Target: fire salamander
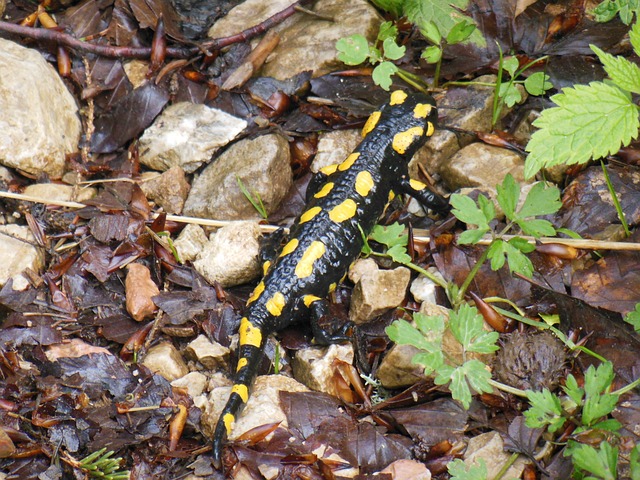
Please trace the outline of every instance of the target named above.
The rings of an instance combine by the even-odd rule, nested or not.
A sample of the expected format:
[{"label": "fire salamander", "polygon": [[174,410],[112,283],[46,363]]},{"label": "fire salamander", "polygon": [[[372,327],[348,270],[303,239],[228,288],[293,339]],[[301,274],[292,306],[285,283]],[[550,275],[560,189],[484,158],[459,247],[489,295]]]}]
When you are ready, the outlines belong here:
[{"label": "fire salamander", "polygon": [[[363,128],[363,141],[342,163],[323,168],[310,184],[307,194],[308,204],[291,229],[290,237],[277,256],[263,265],[264,278],[255,288],[247,303],[245,316],[241,319],[238,362],[231,395],[218,420],[213,439],[214,464],[220,465],[221,450],[225,437],[231,431],[237,412],[248,400],[250,386],[262,357],[266,336],[291,324],[303,315],[310,315],[313,327],[328,308],[324,298],[333,291],[361,250],[363,243],[361,231],[369,233],[395,193],[409,194],[426,206],[443,213],[448,211],[449,205],[445,199],[430,191],[425,184],[408,178],[408,164],[415,151],[433,134],[437,117],[435,101],[425,94],[408,94],[402,91],[391,93],[390,102],[371,115]],[[328,343],[335,339],[320,335],[318,328],[314,328],[315,339],[321,343]]]}]

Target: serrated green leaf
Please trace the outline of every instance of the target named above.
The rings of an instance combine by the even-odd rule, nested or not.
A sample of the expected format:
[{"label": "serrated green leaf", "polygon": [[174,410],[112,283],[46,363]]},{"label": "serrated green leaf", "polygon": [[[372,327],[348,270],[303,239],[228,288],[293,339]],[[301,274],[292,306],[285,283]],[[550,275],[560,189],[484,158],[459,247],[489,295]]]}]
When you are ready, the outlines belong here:
[{"label": "serrated green leaf", "polygon": [[529,178],[542,168],[560,164],[584,163],[592,158],[597,159],[618,151],[622,145],[628,145],[632,139],[637,137],[640,125],[637,108],[627,93],[614,86],[599,82],[593,82],[588,85],[577,85],[572,88],[565,88],[561,94],[554,95],[551,99],[558,106],[544,110],[539,118],[533,124],[540,129],[534,133],[526,148],[530,152],[525,164],[525,177]]},{"label": "serrated green leaf", "polygon": [[448,44],[452,45],[463,42],[469,38],[476,28],[474,24],[469,22],[465,19],[464,19],[454,25],[447,35],[446,40]]},{"label": "serrated green leaf", "polygon": [[480,194],[477,198],[477,204],[480,209],[484,215],[487,222],[489,222],[496,217],[496,213],[494,203],[490,200],[484,195]]},{"label": "serrated green leaf", "polygon": [[393,60],[397,60],[401,58],[405,54],[406,50],[406,46],[400,46],[396,43],[394,38],[386,38],[383,43],[384,56],[388,59]]},{"label": "serrated green leaf", "polygon": [[405,0],[372,0],[372,3],[376,5],[379,8],[392,14],[397,18],[401,17],[403,14],[403,7]]},{"label": "serrated green leaf", "polygon": [[584,390],[578,385],[577,381],[573,375],[569,374],[567,377],[565,384],[562,388],[564,391],[571,399],[576,406],[581,405],[584,395]]},{"label": "serrated green leaf", "polygon": [[[459,401],[465,409],[469,409],[472,398],[470,389],[465,376],[465,372],[463,371],[462,366],[454,369],[449,377],[450,379],[449,387],[453,399]],[[437,384],[442,385],[446,383],[442,381],[444,377],[438,381],[438,377],[433,381]]]},{"label": "serrated green leaf", "polygon": [[369,237],[373,240],[389,248],[397,245],[406,246],[408,242],[408,235],[405,231],[405,227],[396,222],[387,226],[375,225]]},{"label": "serrated green leaf", "polygon": [[470,244],[474,244],[478,243],[489,230],[489,228],[485,228],[483,229],[470,229],[463,232],[459,235],[457,243],[461,245]]},{"label": "serrated green leaf", "polygon": [[543,95],[545,92],[553,87],[550,77],[542,72],[536,72],[525,79],[524,86],[527,92],[532,95],[537,96]]},{"label": "serrated green leaf", "polygon": [[614,419],[610,418],[611,419],[606,419],[600,422],[595,423],[591,428],[593,430],[603,430],[609,432],[618,432],[622,428],[622,424],[618,421]]},{"label": "serrated green leaf", "polygon": [[617,477],[617,471],[618,449],[613,447],[607,442],[603,442],[598,450],[589,445],[572,442],[576,444],[571,450],[571,456],[575,467],[579,468],[595,475],[600,479],[609,480],[615,480]]},{"label": "serrated green leaf", "polygon": [[523,238],[517,236],[512,238],[508,242],[509,244],[524,253],[529,253],[535,250],[535,245]]},{"label": "serrated green leaf", "polygon": [[369,62],[373,65],[380,63],[383,59],[382,53],[380,49],[377,48],[372,45],[369,45]]},{"label": "serrated green leaf", "polygon": [[488,228],[488,222],[493,218],[487,218],[484,211],[480,209],[472,199],[464,195],[454,194],[450,198],[450,203],[453,208],[452,213],[461,221],[467,224],[478,226],[480,228]]},{"label": "serrated green leaf", "polygon": [[541,219],[533,219],[529,220],[518,220],[517,223],[525,234],[533,236],[537,238],[542,237],[546,237],[555,236],[556,231],[551,222]]},{"label": "serrated green leaf", "polygon": [[599,419],[611,413],[615,408],[619,399],[618,395],[605,394],[594,396],[587,396],[587,397],[584,403],[582,414],[582,423],[586,426],[590,426]]},{"label": "serrated green leaf", "polygon": [[640,444],[636,444],[631,451],[630,456],[630,464],[631,480],[640,480]]},{"label": "serrated green leaf", "polygon": [[[417,25],[419,29],[424,30],[428,22],[433,22],[438,28],[440,33],[449,32],[455,25],[463,19],[473,23],[471,18],[461,13],[466,9],[469,2],[468,0],[432,0],[428,1],[420,0],[405,0],[404,11],[409,21]],[[486,46],[486,42],[478,29],[474,29],[468,40],[477,45],[482,47]]]},{"label": "serrated green leaf", "polygon": [[431,340],[438,340],[441,342],[446,325],[444,319],[441,315],[436,315],[430,316],[417,312],[412,316],[420,332],[427,338]]},{"label": "serrated green leaf", "polygon": [[584,388],[587,397],[601,394],[611,386],[615,376],[613,369],[613,364],[610,362],[602,362],[597,368],[592,365],[589,367],[585,373]]},{"label": "serrated green leaf", "polygon": [[437,351],[438,347],[437,342],[431,341],[424,336],[418,329],[405,320],[396,320],[384,330],[392,341],[401,345],[411,345],[421,350],[429,352]]},{"label": "serrated green leaf", "polygon": [[[489,393],[493,391],[492,387],[490,383],[491,378],[491,374],[487,369],[485,364],[478,360],[469,360],[463,364],[462,369],[469,384],[474,391],[478,393]],[[492,332],[498,336],[497,332]]]},{"label": "serrated green leaf", "polygon": [[424,375],[427,376],[440,368],[444,363],[444,357],[443,353],[440,349],[439,351],[429,352],[424,352],[416,353],[412,358],[412,363],[422,366],[424,369]]},{"label": "serrated green leaf", "polygon": [[589,46],[596,54],[603,65],[607,74],[613,82],[621,88],[636,93],[640,93],[640,68],[634,63],[621,56],[614,56],[602,50],[593,44]]},{"label": "serrated green leaf", "polygon": [[440,45],[442,39],[441,34],[437,26],[434,22],[430,21],[425,21],[424,23],[419,25],[421,33],[426,38],[436,46]]},{"label": "serrated green leaf", "polygon": [[501,185],[496,185],[497,193],[497,200],[505,215],[509,220],[513,219],[515,215],[515,211],[520,195],[520,187],[509,172],[505,177]]},{"label": "serrated green leaf", "polygon": [[528,390],[526,391],[531,407],[523,413],[526,419],[526,425],[531,428],[539,428],[548,426],[550,432],[554,432],[561,428],[565,422],[565,418],[562,416],[563,412],[561,405],[560,399],[545,388],[545,389],[539,392]]},{"label": "serrated green leaf", "polygon": [[386,254],[390,256],[392,260],[398,263],[405,264],[411,263],[411,257],[407,253],[405,247],[400,245],[395,245],[387,250]]},{"label": "serrated green leaf", "polygon": [[455,339],[462,345],[463,349],[467,350],[474,338],[484,332],[483,325],[483,319],[476,308],[466,304],[462,304],[457,312],[455,311],[450,312],[449,327]]},{"label": "serrated green leaf", "polygon": [[492,270],[496,271],[503,267],[505,260],[505,241],[498,239],[496,239],[489,245],[487,254],[489,259]]},{"label": "serrated green leaf", "polygon": [[624,317],[624,321],[632,325],[636,333],[640,333],[640,303],[635,305],[635,310],[630,312]]},{"label": "serrated green leaf", "polygon": [[518,273],[531,279],[533,272],[533,265],[527,256],[518,248],[514,247],[511,243],[508,242],[504,244],[504,249],[509,267],[511,273]]},{"label": "serrated green leaf", "polygon": [[500,85],[498,92],[498,96],[502,98],[504,102],[508,107],[512,107],[518,103],[522,100],[522,95],[519,89],[511,82],[505,82]]},{"label": "serrated green leaf", "polygon": [[451,477],[451,480],[487,480],[488,471],[485,462],[483,458],[474,459],[474,464],[468,465],[461,459],[456,459],[448,463],[447,466],[448,472]]},{"label": "serrated green leaf", "polygon": [[636,54],[636,55],[640,55],[640,22],[637,18],[629,32],[630,41]]},{"label": "serrated green leaf", "polygon": [[390,62],[384,61],[375,67],[372,73],[372,78],[375,84],[387,91],[389,90],[392,83],[391,76],[398,71],[398,67],[394,64]]},{"label": "serrated green leaf", "polygon": [[543,182],[538,182],[533,185],[528,194],[522,207],[518,211],[518,218],[525,219],[529,217],[552,214],[558,211],[562,205],[560,198],[560,192],[558,188],[554,186],[546,186]]},{"label": "serrated green leaf", "polygon": [[348,37],[339,39],[336,44],[336,48],[338,52],[337,59],[348,65],[358,65],[364,62],[369,56],[369,45],[367,40],[362,34],[355,34]]},{"label": "serrated green leaf", "polygon": [[379,31],[377,36],[377,40],[383,42],[388,38],[395,39],[398,33],[398,29],[394,22],[390,21],[386,21],[380,26]]},{"label": "serrated green leaf", "polygon": [[619,9],[615,2],[610,0],[605,0],[594,9],[592,11],[596,21],[602,23],[607,22],[613,19],[617,14]]},{"label": "serrated green leaf", "polygon": [[513,56],[506,58],[503,61],[502,68],[507,72],[513,77],[518,69],[519,65],[519,61],[517,57]]},{"label": "serrated green leaf", "polygon": [[427,47],[422,52],[421,56],[427,63],[432,64],[437,63],[440,59],[442,55],[442,50],[440,46],[436,45],[431,46]]}]

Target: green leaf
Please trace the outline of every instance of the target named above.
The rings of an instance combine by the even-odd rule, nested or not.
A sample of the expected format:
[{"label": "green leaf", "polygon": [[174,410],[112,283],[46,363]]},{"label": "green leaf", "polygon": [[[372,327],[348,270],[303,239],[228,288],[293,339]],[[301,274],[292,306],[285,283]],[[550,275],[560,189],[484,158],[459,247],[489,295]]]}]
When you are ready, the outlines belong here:
[{"label": "green leaf", "polygon": [[[492,387],[490,383],[491,377],[491,373],[487,369],[485,364],[478,360],[469,360],[461,367],[469,384],[474,391],[478,393],[488,393],[492,392]],[[496,331],[491,333],[496,333],[496,337],[498,336]]]},{"label": "green leaf", "polygon": [[521,209],[518,212],[517,217],[523,219],[536,216],[552,214],[558,211],[562,205],[560,198],[560,191],[556,186],[548,187],[543,182],[537,182],[530,190]]},{"label": "green leaf", "polygon": [[582,423],[586,426],[591,426],[599,419],[611,413],[615,408],[619,399],[618,395],[604,394],[590,397],[588,395],[584,403],[582,414]]},{"label": "green leaf", "polygon": [[596,22],[607,22],[613,19],[617,14],[619,9],[615,1],[605,0],[594,9],[592,11],[593,16],[594,14]]},{"label": "green leaf", "polygon": [[621,88],[636,93],[640,93],[640,68],[634,63],[621,56],[614,56],[602,50],[593,44],[589,46],[596,54],[603,65],[606,72],[613,82]]},{"label": "green leaf", "polygon": [[400,245],[395,245],[387,250],[386,254],[390,256],[393,261],[403,264],[407,264],[411,263],[411,256],[407,254],[405,247]]},{"label": "green leaf", "polygon": [[440,45],[442,39],[441,34],[437,26],[433,21],[427,21],[420,25],[420,30],[422,34],[426,38],[436,46]]},{"label": "green leaf", "polygon": [[482,317],[476,308],[463,303],[457,312],[453,311],[450,314],[449,327],[454,337],[462,346],[464,350],[468,352],[487,353],[495,352],[499,348],[495,345],[499,337],[498,332],[488,332],[483,328],[484,322]]},{"label": "green leaf", "polygon": [[355,34],[348,37],[339,39],[336,44],[336,48],[338,52],[337,59],[348,65],[358,65],[364,62],[369,56],[369,47],[367,39],[362,34]]},{"label": "green leaf", "polygon": [[437,63],[440,59],[442,55],[442,50],[440,46],[436,45],[431,46],[427,47],[422,52],[421,56],[427,63],[432,64]]},{"label": "green leaf", "polygon": [[388,247],[389,248],[397,245],[406,246],[408,242],[408,235],[405,231],[405,227],[396,222],[388,226],[375,225],[369,237],[372,240]]},{"label": "green leaf", "polygon": [[613,371],[613,364],[610,362],[602,362],[597,368],[592,365],[589,367],[585,373],[584,388],[587,397],[599,395],[610,387],[614,379],[615,375]]},{"label": "green leaf", "polygon": [[437,340],[431,340],[427,338],[415,327],[405,320],[396,320],[384,330],[390,339],[398,344],[405,345],[411,345],[421,350],[429,352],[434,352],[440,350],[441,347]]},{"label": "green leaf", "polygon": [[567,377],[565,384],[562,388],[566,394],[570,397],[573,402],[575,406],[581,405],[583,400],[584,394],[584,390],[579,386],[575,377],[571,373]]},{"label": "green leaf", "polygon": [[[453,399],[459,401],[465,409],[469,409],[472,398],[470,389],[466,379],[465,373],[462,367],[459,367],[454,369],[450,376],[449,375],[450,381],[449,388],[451,392]],[[440,385],[446,384],[446,381],[442,381],[445,377],[438,376],[433,382]]]},{"label": "green leaf", "polygon": [[444,357],[443,353],[440,349],[439,351],[430,352],[426,352],[416,353],[412,358],[412,363],[420,365],[424,368],[424,375],[427,376],[431,374],[441,368],[444,363]]},{"label": "green leaf", "polygon": [[574,466],[595,475],[599,478],[606,480],[615,480],[617,477],[617,471],[618,449],[613,447],[607,442],[603,442],[598,450],[593,447],[585,444],[576,444],[571,450],[571,455]]},{"label": "green leaf", "polygon": [[388,91],[392,83],[391,76],[398,71],[398,67],[392,63],[387,61],[384,61],[374,68],[372,74],[372,78],[375,84],[379,85],[383,89]]},{"label": "green leaf", "polygon": [[541,237],[545,237],[555,236],[556,231],[551,222],[541,219],[535,219],[531,220],[518,220],[517,223],[525,234],[533,236],[537,238]]},{"label": "green leaf", "polygon": [[625,322],[631,324],[636,332],[636,333],[640,333],[640,303],[635,305],[635,310],[628,313],[624,318]]},{"label": "green leaf", "polygon": [[[439,32],[450,32],[455,25],[462,20],[473,23],[471,18],[461,13],[467,8],[470,0],[405,0],[404,12],[410,22],[416,24],[421,31],[426,30],[428,22],[433,22],[438,28]],[[479,31],[476,28],[469,37],[469,41],[479,46],[486,46],[486,42]]]},{"label": "green leaf", "polygon": [[505,251],[509,268],[512,273],[518,273],[531,279],[533,272],[533,265],[529,259],[518,247],[514,246],[513,239],[512,239],[504,245],[504,251]]},{"label": "green leaf", "polygon": [[629,32],[630,41],[636,54],[636,55],[640,55],[640,22],[637,18]]},{"label": "green leaf", "polygon": [[461,221],[467,224],[479,226],[480,230],[484,228],[489,229],[488,222],[494,218],[487,218],[487,212],[480,209],[472,199],[464,195],[454,194],[450,196],[450,203],[453,208],[452,213]]},{"label": "green leaf", "polygon": [[386,21],[381,25],[377,36],[377,40],[383,42],[388,38],[395,39],[398,33],[398,29],[394,22],[390,21]]},{"label": "green leaf", "polygon": [[397,60],[401,58],[405,54],[406,50],[406,46],[400,46],[396,43],[394,38],[386,38],[383,43],[384,56],[388,59],[393,60]]},{"label": "green leaf", "polygon": [[392,14],[397,18],[401,17],[403,14],[403,5],[405,0],[372,0],[372,3],[376,5],[379,8]]},{"label": "green leaf", "polygon": [[496,271],[503,267],[505,260],[505,242],[500,239],[496,239],[489,245],[487,254],[489,259],[492,261],[490,263],[492,270]]},{"label": "green leaf", "polygon": [[489,230],[488,228],[484,229],[469,229],[459,235],[458,240],[458,244],[464,245],[467,244],[474,244],[478,243]]},{"label": "green leaf", "polygon": [[456,459],[448,463],[447,466],[448,472],[451,477],[451,480],[486,480],[488,473],[484,458],[479,458],[472,463],[474,464],[468,465],[461,459]]},{"label": "green leaf", "polygon": [[496,213],[494,203],[485,196],[480,194],[477,199],[478,206],[484,215],[484,216],[488,223],[496,217]]},{"label": "green leaf", "polygon": [[524,253],[530,253],[535,250],[535,245],[527,241],[526,239],[518,237],[514,237],[509,240],[509,244]]},{"label": "green leaf", "polygon": [[515,217],[515,211],[520,195],[520,187],[509,172],[505,177],[501,185],[496,185],[497,193],[497,200],[505,215],[510,221]]},{"label": "green leaf", "polygon": [[519,61],[517,57],[513,56],[504,59],[502,64],[502,68],[506,71],[513,77],[518,69],[519,65]]},{"label": "green leaf", "polygon": [[562,416],[563,412],[561,405],[560,399],[545,388],[543,391],[538,392],[530,390],[526,391],[531,407],[523,413],[526,419],[526,425],[531,428],[540,428],[545,426],[549,426],[549,431],[553,433],[562,427],[566,419]]},{"label": "green leaf", "polygon": [[638,118],[638,110],[628,94],[617,87],[600,82],[593,82],[587,86],[583,85],[563,89],[563,93],[550,97],[558,106],[543,111],[541,115],[533,124],[540,129],[534,133],[526,148],[530,153],[525,164],[525,176],[529,178],[542,168],[560,164],[585,163],[592,158],[597,159],[618,151],[621,145],[628,145],[632,139],[637,137],[640,124]]},{"label": "green leaf", "polygon": [[520,91],[512,82],[505,82],[500,85],[498,92],[499,97],[503,98],[504,102],[508,107],[512,107],[518,103],[522,100],[522,95]]},{"label": "green leaf", "polygon": [[630,462],[631,480],[640,480],[640,444],[636,444],[631,451],[630,456]]},{"label": "green leaf", "polygon": [[551,81],[549,76],[542,72],[536,72],[531,75],[525,79],[524,86],[527,92],[532,95],[537,96],[543,95],[549,89],[553,88],[553,85]]},{"label": "green leaf", "polygon": [[441,315],[430,316],[417,312],[413,316],[413,318],[416,323],[418,329],[429,341],[441,342],[437,344],[441,346],[442,337],[446,326],[444,319]]},{"label": "green leaf", "polygon": [[460,43],[468,39],[472,34],[476,28],[476,27],[473,23],[469,22],[465,19],[464,19],[454,25],[447,35],[446,42],[451,45],[455,44]]}]

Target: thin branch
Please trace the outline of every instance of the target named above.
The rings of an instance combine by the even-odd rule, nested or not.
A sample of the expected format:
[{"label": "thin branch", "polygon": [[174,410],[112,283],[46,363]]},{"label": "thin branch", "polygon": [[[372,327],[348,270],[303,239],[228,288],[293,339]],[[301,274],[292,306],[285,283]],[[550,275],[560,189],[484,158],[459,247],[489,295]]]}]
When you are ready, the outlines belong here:
[{"label": "thin branch", "polygon": [[[0,32],[10,33],[29,38],[51,42],[84,52],[112,58],[149,58],[151,53],[151,47],[137,47],[100,45],[83,41],[67,33],[49,29],[28,27],[6,22],[0,20]],[[300,0],[256,25],[231,36],[206,40],[194,46],[188,47],[167,47],[166,57],[184,59],[212,50],[214,51],[233,44],[246,41],[260,35],[281,22],[295,13],[297,6],[310,2],[310,0]]]}]

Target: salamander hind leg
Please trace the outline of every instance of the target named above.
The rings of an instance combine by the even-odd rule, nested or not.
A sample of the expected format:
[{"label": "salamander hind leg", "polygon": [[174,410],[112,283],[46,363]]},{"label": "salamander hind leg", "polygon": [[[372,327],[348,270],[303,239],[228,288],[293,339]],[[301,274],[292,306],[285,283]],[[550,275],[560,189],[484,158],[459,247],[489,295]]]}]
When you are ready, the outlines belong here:
[{"label": "salamander hind leg", "polygon": [[424,206],[442,214],[446,214],[450,211],[451,207],[447,199],[429,189],[428,185],[416,180],[410,179],[406,176],[403,176],[398,185],[398,191],[409,195],[413,197]]},{"label": "salamander hind leg", "polygon": [[321,327],[320,322],[321,319],[329,314],[329,309],[328,302],[324,299],[310,295],[304,297],[305,304],[308,304],[310,315],[310,323],[316,344],[325,345],[352,341],[352,337],[349,333],[353,326],[353,322],[347,322],[336,331],[329,332]]}]

